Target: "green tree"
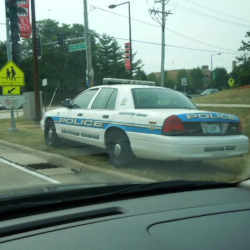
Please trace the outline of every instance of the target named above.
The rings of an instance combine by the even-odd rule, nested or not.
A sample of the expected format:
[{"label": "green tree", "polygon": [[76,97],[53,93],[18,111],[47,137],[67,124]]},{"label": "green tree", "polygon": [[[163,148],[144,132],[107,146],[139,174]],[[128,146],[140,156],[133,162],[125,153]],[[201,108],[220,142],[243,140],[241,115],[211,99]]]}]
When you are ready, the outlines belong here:
[{"label": "green tree", "polygon": [[250,50],[250,32],[247,32],[245,36],[247,40],[246,41],[242,41],[242,45],[239,50],[240,51],[242,51],[244,55],[235,59],[237,59],[237,66],[233,69],[232,76],[236,81],[236,83],[238,86],[245,85],[249,85],[250,83],[250,58],[249,54]]},{"label": "green tree", "polygon": [[156,82],[157,86],[158,85],[160,84],[160,80],[159,79],[156,75],[156,74],[152,72],[153,73],[148,74],[147,77],[148,81],[151,81]]},{"label": "green tree", "polygon": [[228,74],[225,68],[217,68],[212,72],[213,76],[213,80],[211,86],[214,88],[223,89],[228,88],[228,83],[227,83],[229,78],[228,75]]},{"label": "green tree", "polygon": [[203,74],[201,69],[199,68],[195,68],[191,70],[189,75],[190,79],[190,83],[189,87],[192,92],[198,92],[203,89]]},{"label": "green tree", "polygon": [[[177,77],[177,90],[183,91],[184,89],[184,88],[181,84],[181,80],[182,78],[186,78],[188,81],[189,77],[188,72],[184,69],[183,69],[179,71]],[[189,80],[188,83],[189,85]]]},{"label": "green tree", "polygon": [[[43,89],[49,97],[51,96],[56,88],[59,88],[59,94],[60,100],[66,97],[71,97],[86,87],[85,78],[86,80],[86,54],[82,51],[78,51],[70,53],[67,46],[71,43],[83,42],[84,27],[79,24],[68,25],[66,24],[60,24],[54,20],[47,19],[38,22],[38,27],[42,48],[42,55],[39,61],[40,75],[40,79],[47,78],[49,86]],[[124,58],[125,52],[114,38],[107,35],[100,35],[90,30],[90,36],[93,58],[92,56],[95,75],[95,85],[102,84],[103,77],[130,78],[130,73],[125,69]],[[22,40],[22,59],[20,66],[26,73],[27,86],[26,87],[27,90],[33,90],[32,42],[31,39]],[[145,78],[142,68],[142,64],[141,60],[134,60],[134,77],[142,79]],[[63,44],[58,44],[58,36],[63,37]]]}]

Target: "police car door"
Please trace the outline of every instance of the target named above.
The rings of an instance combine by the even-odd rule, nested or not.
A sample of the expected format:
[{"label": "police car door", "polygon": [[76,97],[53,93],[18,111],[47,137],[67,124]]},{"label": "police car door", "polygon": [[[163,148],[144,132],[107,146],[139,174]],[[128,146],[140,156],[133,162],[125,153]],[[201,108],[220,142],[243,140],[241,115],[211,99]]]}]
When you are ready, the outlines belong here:
[{"label": "police car door", "polygon": [[87,117],[87,112],[89,105],[97,93],[99,89],[100,88],[92,88],[94,89],[89,89],[83,92],[76,97],[72,102],[72,108],[68,109],[67,110],[64,114],[64,117],[62,121],[63,121],[61,125],[61,132],[63,137],[67,139],[71,139],[72,140],[81,142],[82,140],[81,134],[88,118]]},{"label": "police car door", "polygon": [[88,134],[86,135],[90,135],[93,136],[88,138],[90,143],[93,145],[100,147],[104,147],[105,146],[104,141],[104,137],[105,127],[111,123],[112,123],[115,111],[115,108],[118,91],[116,88],[108,87],[103,87],[95,98],[92,104],[91,105],[91,109],[88,116],[93,123],[93,127],[86,127],[85,130]]}]

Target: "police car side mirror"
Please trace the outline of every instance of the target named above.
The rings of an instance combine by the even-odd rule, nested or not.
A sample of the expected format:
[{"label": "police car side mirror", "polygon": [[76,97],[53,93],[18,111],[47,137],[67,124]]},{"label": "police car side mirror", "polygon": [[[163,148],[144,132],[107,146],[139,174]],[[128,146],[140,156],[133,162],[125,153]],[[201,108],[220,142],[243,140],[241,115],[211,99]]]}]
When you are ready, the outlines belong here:
[{"label": "police car side mirror", "polygon": [[71,99],[70,98],[66,98],[62,103],[62,106],[68,108],[72,108],[73,107],[73,103]]}]

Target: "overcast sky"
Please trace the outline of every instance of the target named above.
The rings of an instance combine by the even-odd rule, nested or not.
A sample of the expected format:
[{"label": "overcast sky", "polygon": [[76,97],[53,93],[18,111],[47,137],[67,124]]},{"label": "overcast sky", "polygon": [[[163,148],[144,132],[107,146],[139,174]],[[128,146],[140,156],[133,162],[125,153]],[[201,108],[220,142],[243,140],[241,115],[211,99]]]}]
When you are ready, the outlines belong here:
[{"label": "overcast sky", "polygon": [[[221,55],[213,56],[214,67],[224,67],[231,72],[232,61],[239,54],[238,49],[241,45],[241,41],[244,37],[247,31],[250,31],[250,0],[222,0],[218,1],[214,0],[207,1],[193,0],[171,0],[166,8],[174,12],[167,19],[166,43],[168,46],[166,52],[166,70],[186,68],[188,69],[205,65],[210,65],[211,55],[221,52]],[[160,47],[161,39],[161,29],[157,22],[153,20],[148,11],[151,8],[158,7],[153,0],[130,0],[131,4],[132,28],[133,49],[137,52],[137,58],[141,58],[144,64],[144,69],[147,73],[160,71],[160,61],[161,51]],[[111,10],[107,7],[111,4],[123,2],[118,0],[88,0],[89,10],[89,27],[99,33],[105,33],[118,38],[128,39],[128,9],[126,4]],[[50,18],[60,22],[69,24],[78,23],[83,23],[83,0],[36,0],[36,12],[38,20]],[[0,39],[5,41],[5,26],[1,24],[5,22],[4,0],[0,1]],[[122,47],[125,40],[118,40]],[[110,13],[111,12],[116,13],[117,15]]]}]

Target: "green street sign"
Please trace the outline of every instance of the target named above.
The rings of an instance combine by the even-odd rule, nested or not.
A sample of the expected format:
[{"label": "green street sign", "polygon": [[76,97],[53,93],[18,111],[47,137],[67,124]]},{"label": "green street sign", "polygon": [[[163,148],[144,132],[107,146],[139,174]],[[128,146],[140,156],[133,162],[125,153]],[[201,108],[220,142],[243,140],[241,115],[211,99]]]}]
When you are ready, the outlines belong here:
[{"label": "green street sign", "polygon": [[74,44],[70,44],[68,47],[69,52],[81,51],[86,49],[86,44],[84,43],[78,43]]}]

